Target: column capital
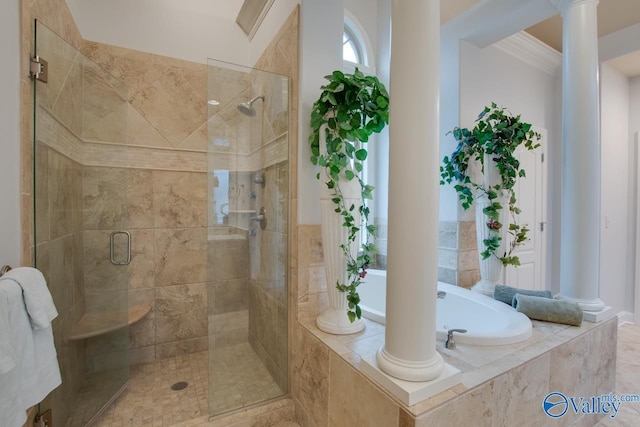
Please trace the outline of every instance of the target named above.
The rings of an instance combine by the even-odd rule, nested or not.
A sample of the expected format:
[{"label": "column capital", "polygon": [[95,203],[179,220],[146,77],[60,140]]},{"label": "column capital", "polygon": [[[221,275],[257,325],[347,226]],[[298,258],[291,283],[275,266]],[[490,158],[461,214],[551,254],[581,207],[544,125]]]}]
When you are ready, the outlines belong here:
[{"label": "column capital", "polygon": [[561,13],[562,13],[572,7],[584,4],[591,4],[595,6],[599,3],[599,0],[549,0],[552,5],[559,9]]}]

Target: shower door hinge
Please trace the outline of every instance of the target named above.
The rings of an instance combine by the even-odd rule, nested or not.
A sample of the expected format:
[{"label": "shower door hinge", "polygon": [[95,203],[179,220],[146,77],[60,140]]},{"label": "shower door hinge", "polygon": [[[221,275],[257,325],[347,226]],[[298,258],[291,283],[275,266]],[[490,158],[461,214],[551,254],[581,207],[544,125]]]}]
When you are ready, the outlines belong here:
[{"label": "shower door hinge", "polygon": [[48,80],[48,62],[37,55],[31,58],[30,65],[30,76],[32,80],[37,80],[47,84]]}]

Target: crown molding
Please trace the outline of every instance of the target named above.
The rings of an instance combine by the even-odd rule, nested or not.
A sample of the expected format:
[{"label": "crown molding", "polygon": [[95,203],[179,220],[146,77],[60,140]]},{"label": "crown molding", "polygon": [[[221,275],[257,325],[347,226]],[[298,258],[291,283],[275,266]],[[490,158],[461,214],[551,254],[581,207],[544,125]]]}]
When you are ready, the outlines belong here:
[{"label": "crown molding", "polygon": [[520,31],[494,44],[494,46],[526,63],[535,67],[548,74],[553,75],[560,68],[562,61],[562,54],[531,35],[524,31]]}]

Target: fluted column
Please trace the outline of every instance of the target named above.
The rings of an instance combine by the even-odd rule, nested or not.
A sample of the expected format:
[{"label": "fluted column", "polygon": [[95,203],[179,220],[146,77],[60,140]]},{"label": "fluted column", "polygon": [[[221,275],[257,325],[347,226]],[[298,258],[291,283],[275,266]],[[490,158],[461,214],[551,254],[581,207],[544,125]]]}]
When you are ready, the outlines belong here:
[{"label": "fluted column", "polygon": [[585,311],[594,312],[602,311],[606,305],[599,299],[600,187],[600,125],[599,103],[597,13],[598,0],[551,0],[560,11],[563,19],[562,131],[563,147],[561,220],[560,298],[578,302]]},{"label": "fluted column", "polygon": [[439,213],[439,138],[440,0],[394,0],[392,4],[392,35],[390,85],[391,106],[390,111],[389,190],[386,322],[385,344],[377,353],[377,363],[381,370],[396,378],[409,381],[428,381],[438,378],[444,367],[442,357],[435,351],[436,337],[437,249]]}]

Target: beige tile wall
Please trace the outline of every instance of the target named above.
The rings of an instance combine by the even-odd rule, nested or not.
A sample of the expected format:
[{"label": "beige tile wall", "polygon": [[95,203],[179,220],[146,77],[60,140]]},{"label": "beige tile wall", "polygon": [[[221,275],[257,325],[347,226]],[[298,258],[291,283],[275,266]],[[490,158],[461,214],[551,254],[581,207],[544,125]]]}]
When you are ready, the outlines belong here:
[{"label": "beige tile wall", "polygon": [[480,279],[478,255],[475,228],[475,221],[469,221],[449,222],[441,221],[439,225],[438,272],[438,280],[444,282],[467,288],[471,287]]}]

